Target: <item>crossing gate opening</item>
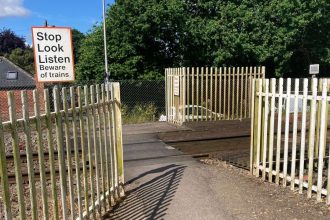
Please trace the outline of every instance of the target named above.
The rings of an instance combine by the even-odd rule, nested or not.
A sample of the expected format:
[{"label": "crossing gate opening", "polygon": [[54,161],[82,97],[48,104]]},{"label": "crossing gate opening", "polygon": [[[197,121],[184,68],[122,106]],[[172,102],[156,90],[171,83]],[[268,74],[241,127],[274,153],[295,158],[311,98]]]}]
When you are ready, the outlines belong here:
[{"label": "crossing gate opening", "polygon": [[168,122],[180,125],[185,122],[198,121],[233,120],[249,118],[251,114],[252,78],[260,79],[265,77],[265,67],[187,67],[169,68],[165,69],[166,83],[166,113]]}]

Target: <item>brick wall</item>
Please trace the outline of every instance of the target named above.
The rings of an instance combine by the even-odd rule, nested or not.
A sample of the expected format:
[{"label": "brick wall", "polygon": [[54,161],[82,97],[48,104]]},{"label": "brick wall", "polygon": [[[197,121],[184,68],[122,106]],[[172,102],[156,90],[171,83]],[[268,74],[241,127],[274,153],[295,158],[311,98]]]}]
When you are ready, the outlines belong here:
[{"label": "brick wall", "polygon": [[[8,91],[0,91],[0,111],[1,113],[2,121],[6,121],[9,120],[9,112],[8,101],[8,97],[7,95]],[[17,118],[22,118],[22,108],[21,91],[24,91],[22,90],[11,90],[14,92],[16,108],[17,116]],[[28,102],[30,116],[34,116],[34,107],[33,94],[33,90],[27,90]],[[43,112],[44,108],[44,98],[43,93],[44,85],[40,83],[37,83],[37,88],[39,92],[39,99],[41,112]]]}]

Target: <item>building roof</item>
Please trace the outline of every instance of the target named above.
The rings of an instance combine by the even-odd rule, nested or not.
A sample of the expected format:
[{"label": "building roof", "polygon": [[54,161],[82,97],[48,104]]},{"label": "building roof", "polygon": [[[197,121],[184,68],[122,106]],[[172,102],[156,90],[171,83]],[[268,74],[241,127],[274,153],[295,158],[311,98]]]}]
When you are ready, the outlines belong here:
[{"label": "building roof", "polygon": [[[0,57],[0,90],[4,90],[25,89],[33,89],[36,87],[36,83],[34,78],[28,73],[10,61],[4,57]],[[17,79],[7,79],[7,73],[8,71],[12,71],[17,72]]]}]

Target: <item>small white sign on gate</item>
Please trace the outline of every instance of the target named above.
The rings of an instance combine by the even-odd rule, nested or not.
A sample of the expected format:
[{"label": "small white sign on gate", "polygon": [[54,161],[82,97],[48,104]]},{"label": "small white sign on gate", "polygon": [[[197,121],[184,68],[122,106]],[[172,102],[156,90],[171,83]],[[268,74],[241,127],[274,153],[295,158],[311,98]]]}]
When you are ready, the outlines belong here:
[{"label": "small white sign on gate", "polygon": [[309,74],[319,74],[319,64],[311,64],[309,70]]},{"label": "small white sign on gate", "polygon": [[173,92],[175,96],[180,96],[180,83],[179,76],[174,76],[173,81]]}]

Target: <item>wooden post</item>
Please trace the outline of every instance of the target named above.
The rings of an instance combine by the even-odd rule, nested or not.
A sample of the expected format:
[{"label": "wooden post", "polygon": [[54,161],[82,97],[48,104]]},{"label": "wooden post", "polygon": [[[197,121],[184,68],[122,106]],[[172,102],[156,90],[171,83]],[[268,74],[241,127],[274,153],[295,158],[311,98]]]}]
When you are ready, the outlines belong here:
[{"label": "wooden post", "polygon": [[262,119],[263,127],[263,131],[262,138],[263,136],[262,142],[263,140],[262,155],[262,161],[263,167],[262,174],[262,178],[265,182],[266,178],[266,163],[267,157],[268,139],[268,135],[269,137],[268,130],[268,125],[269,107],[269,79],[264,79],[263,82],[265,83],[263,87],[263,90],[265,94],[264,99],[263,106],[264,104],[263,120]]},{"label": "wooden post", "polygon": [[313,78],[312,81],[312,92],[311,109],[310,118],[309,137],[309,145],[308,149],[309,149],[308,155],[309,159],[308,165],[308,182],[307,197],[311,199],[312,194],[312,190],[313,182],[312,183],[313,177],[314,157],[315,136],[315,122],[317,109],[316,109],[317,89],[318,82],[317,78]]},{"label": "wooden post", "polygon": [[260,159],[262,143],[262,138],[263,140],[262,133],[262,127],[261,129],[262,123],[262,115],[263,111],[262,100],[263,100],[262,95],[263,81],[258,79],[259,83],[258,85],[259,87],[257,91],[258,94],[257,95],[256,99],[258,103],[258,108],[257,112],[258,112],[257,118],[256,135],[256,144],[257,142],[256,151],[256,174],[255,172],[256,177],[259,177],[260,163]]},{"label": "wooden post", "polygon": [[220,108],[218,111],[218,104],[219,100],[218,93],[219,95],[218,88],[219,88],[218,85],[218,68],[215,67],[214,69],[215,81],[214,99],[215,100],[214,107],[214,112],[216,113],[215,118],[215,120],[220,120],[220,118],[218,117],[218,113],[220,116]]},{"label": "wooden post", "polygon": [[244,69],[242,66],[240,69],[240,78],[241,76],[240,81],[241,81],[240,86],[240,109],[239,116],[240,114],[239,119],[242,120],[243,118],[243,104],[244,98],[242,97],[244,97],[243,93],[244,89],[243,91],[244,83]]},{"label": "wooden post", "polygon": [[[111,84],[106,84],[107,88],[106,93],[107,91],[107,97],[108,117],[109,136],[110,138],[109,152],[110,156],[111,184],[111,191],[112,189],[111,196],[111,203],[115,204],[115,199],[116,201],[117,195],[115,190],[116,184],[115,171],[116,167],[115,165],[116,161],[115,156],[115,148],[114,150],[115,142],[114,127],[113,108],[113,103],[111,100],[111,93],[110,95],[111,88]],[[166,81],[169,82],[169,81],[170,80]]]},{"label": "wooden post", "polygon": [[58,153],[59,166],[60,178],[61,204],[62,202],[62,218],[65,219],[67,218],[67,211],[66,194],[67,190],[66,185],[66,170],[65,165],[64,148],[63,143],[62,116],[60,110],[60,103],[59,90],[57,86],[56,85],[53,91],[54,97],[54,101],[56,125],[56,138]]},{"label": "wooden post", "polygon": [[1,185],[1,189],[5,214],[5,218],[9,220],[13,219],[12,218],[11,203],[10,198],[11,192],[10,194],[9,186],[7,168],[6,153],[5,149],[4,136],[2,120],[1,113],[0,111],[0,174],[1,182],[0,180]]},{"label": "wooden post", "polygon": [[114,107],[116,131],[116,140],[117,156],[118,162],[117,160],[118,166],[118,172],[120,184],[124,184],[124,172],[123,153],[122,134],[122,121],[120,107],[121,109],[120,89],[119,83],[113,83],[112,85],[112,89],[115,105]]},{"label": "wooden post", "polygon": [[78,215],[81,220],[83,217],[82,205],[81,196],[81,191],[80,172],[80,162],[78,144],[77,124],[76,107],[76,101],[74,87],[70,87],[70,91],[72,116],[72,126],[73,132],[74,152],[75,163],[76,175],[76,184],[77,190],[78,210]]},{"label": "wooden post", "polygon": [[[108,127],[107,129],[108,124],[108,120],[109,120],[107,116],[108,116],[107,111],[107,103],[105,91],[105,86],[107,86],[107,84],[103,84],[101,85],[102,97],[102,115],[104,123],[103,136],[104,134],[104,145],[105,161],[105,165],[106,177],[107,187],[106,192],[109,192],[111,187],[110,173],[109,158],[109,149],[110,143],[108,137]],[[111,205],[111,198],[110,193],[109,196],[107,197],[109,208]],[[106,200],[106,196],[105,198],[105,202],[107,202]]]},{"label": "wooden post", "polygon": [[294,190],[295,184],[295,177],[296,161],[296,157],[297,139],[297,135],[298,111],[298,104],[299,86],[299,79],[295,79],[295,85],[294,104],[294,110],[293,129],[292,150],[291,170],[291,190]]},{"label": "wooden post", "polygon": [[257,134],[258,114],[258,109],[259,109],[258,105],[259,103],[257,94],[260,87],[259,86],[260,82],[256,80],[252,82],[252,90],[251,88],[252,94],[252,104],[251,102],[252,109],[253,115],[252,113],[251,124],[251,130],[250,159],[250,174],[252,175],[256,173],[256,158],[257,138]]},{"label": "wooden post", "polygon": [[209,95],[209,69],[207,66],[205,69],[206,86],[205,93],[206,93],[205,96],[205,107],[206,109],[205,114],[205,118],[207,122],[209,120],[208,116],[209,102],[208,104],[209,97],[208,93]]},{"label": "wooden post", "polygon": [[282,116],[283,98],[283,78],[280,78],[279,81],[279,90],[278,105],[277,112],[278,110],[277,118],[278,116],[277,127],[277,136],[276,141],[277,139],[276,148],[276,170],[276,174],[275,183],[278,184],[279,184],[280,174],[280,159],[281,151],[282,125]]},{"label": "wooden post", "polygon": [[[102,124],[103,119],[101,117],[101,101],[100,86],[98,83],[96,86],[96,91],[97,107],[96,105],[97,111],[97,122],[98,132],[99,144],[98,148],[99,154],[100,170],[102,187],[102,193],[104,199],[105,197],[106,188],[105,177],[104,156],[103,147],[104,139],[103,141],[102,128]],[[105,212],[107,208],[105,203],[103,205],[105,210]],[[101,206],[102,199],[99,201],[100,203]]]},{"label": "wooden post", "polygon": [[45,109],[46,117],[47,137],[47,143],[49,150],[49,158],[51,177],[51,183],[53,202],[53,214],[55,219],[58,220],[59,218],[58,200],[57,195],[56,179],[55,166],[54,150],[53,141],[52,129],[53,127],[51,119],[50,105],[49,94],[49,90],[45,88],[44,93]]},{"label": "wooden post", "polygon": [[72,153],[71,155],[72,147],[71,142],[70,127],[68,113],[67,90],[64,86],[62,89],[62,100],[64,116],[64,126],[65,132],[64,130],[65,136],[66,154],[67,158],[68,176],[69,195],[70,201],[70,215],[71,219],[74,219],[74,202],[75,204],[74,197],[73,179],[72,160]]},{"label": "wooden post", "polygon": [[193,66],[192,71],[192,81],[191,79],[192,83],[191,81],[192,85],[192,100],[191,98],[192,104],[192,119],[190,120],[194,121],[195,115],[195,69]]},{"label": "wooden post", "polygon": [[197,74],[196,78],[197,82],[195,83],[197,83],[196,90],[196,105],[197,107],[196,111],[197,109],[196,116],[196,120],[199,121],[199,115],[198,106],[200,105],[199,102],[199,93],[200,95],[199,90],[199,81],[200,83],[199,77],[200,69],[201,68],[197,67]]},{"label": "wooden post", "polygon": [[228,80],[226,80],[230,78],[228,77],[227,76],[227,67],[224,67],[224,91],[223,100],[224,106],[223,104],[224,119],[227,119],[228,115],[227,102],[227,95],[228,91],[226,90],[228,90],[227,83]]},{"label": "wooden post", "polygon": [[15,172],[16,183],[18,200],[19,207],[19,211],[20,219],[22,220],[26,219],[25,206],[24,196],[23,191],[22,176],[21,167],[21,163],[19,147],[19,143],[17,127],[16,109],[14,93],[11,91],[7,93],[8,95],[9,112],[10,120],[10,127],[12,139],[12,144],[14,160]]},{"label": "wooden post", "polygon": [[214,111],[213,104],[213,76],[214,72],[213,71],[213,67],[211,67],[210,70],[210,119],[211,121],[214,120],[212,116],[213,116],[213,109]]},{"label": "wooden post", "polygon": [[182,83],[182,93],[180,93],[180,96],[182,96],[182,117],[181,124],[185,122],[186,120],[186,105],[187,107],[186,98],[186,93],[187,95],[186,88],[186,68],[182,67],[184,68],[181,68],[181,77],[180,79]]},{"label": "wooden post", "polygon": [[186,75],[185,76],[187,83],[185,89],[186,87],[185,91],[186,102],[187,109],[185,113],[186,116],[187,114],[187,121],[189,121],[189,119],[191,116],[191,112],[189,106],[191,105],[190,96],[191,91],[190,86],[190,68],[185,68]]},{"label": "wooden post", "polygon": [[222,83],[223,79],[222,81],[223,75],[223,68],[221,68],[223,67],[219,68],[219,99],[218,97],[219,101],[219,113],[221,118],[220,119],[220,120],[223,119],[224,114],[224,110],[223,112],[222,109],[223,104],[222,106],[224,95],[223,97],[222,88],[223,88]]},{"label": "wooden post", "polygon": [[228,89],[227,93],[228,97],[227,102],[228,100],[227,106],[228,110],[227,111],[228,117],[227,115],[227,120],[230,120],[231,116],[231,91],[232,93],[231,89],[232,75],[232,69],[230,66],[228,69]]},{"label": "wooden post", "polygon": [[[199,106],[204,106],[204,67],[202,67],[201,70],[201,105]],[[203,113],[203,108],[201,111],[201,121],[205,120],[203,118],[204,114]]]},{"label": "wooden post", "polygon": [[81,90],[82,90],[80,86],[78,86],[77,89],[78,100],[79,114],[79,118],[80,138],[80,142],[82,153],[82,158],[81,156],[83,170],[82,177],[83,175],[84,194],[85,210],[86,208],[87,217],[89,216],[89,212],[88,208],[89,206],[88,197],[88,185],[87,176],[86,157],[86,146],[85,139],[86,141],[85,130],[85,124],[83,108],[83,101],[84,99]]},{"label": "wooden post", "polygon": [[317,201],[321,201],[321,197],[322,193],[321,192],[323,185],[323,177],[324,157],[326,145],[326,140],[325,138],[327,134],[327,127],[326,122],[328,119],[327,104],[328,100],[327,102],[328,83],[326,79],[322,79],[322,99],[320,103],[321,103],[321,109],[319,110],[321,115],[320,120],[321,118],[320,125],[319,148],[318,163],[317,186]]},{"label": "wooden post", "polygon": [[302,116],[301,135],[301,139],[300,156],[299,175],[299,192],[301,195],[303,191],[303,187],[304,179],[303,181],[304,171],[305,152],[306,134],[306,128],[307,102],[308,96],[307,98],[308,92],[308,79],[304,79],[303,93],[303,97]]},{"label": "wooden post", "polygon": [[32,147],[31,134],[30,123],[29,108],[27,98],[27,92],[22,90],[21,95],[22,104],[23,116],[24,125],[25,143],[27,159],[28,173],[29,183],[30,197],[32,216],[31,216],[33,220],[37,219],[38,218],[37,209],[37,203],[36,192],[35,181],[34,164],[32,156]]},{"label": "wooden post", "polygon": [[[248,82],[249,78],[248,71],[248,67],[245,67],[244,70],[245,70],[244,73],[245,86],[245,90],[244,95],[245,93],[244,104],[244,118],[247,118],[248,117],[248,113],[250,114],[250,112],[248,112],[249,109],[248,105],[249,106],[253,104],[248,102],[248,98],[250,98],[248,94]],[[249,89],[252,90],[251,86]],[[249,101],[251,101],[250,99]]]},{"label": "wooden post", "polygon": [[272,182],[273,176],[273,156],[274,138],[274,133],[275,115],[275,103],[276,85],[276,79],[272,78],[271,81],[271,102],[270,109],[271,113],[270,118],[269,139],[269,157],[268,162],[269,160],[269,166],[268,181],[271,182]]},{"label": "wooden post", "polygon": [[90,96],[92,119],[92,126],[93,140],[94,160],[96,175],[95,177],[96,181],[96,187],[97,199],[96,201],[98,209],[99,214],[101,214],[101,189],[100,190],[101,182],[100,183],[101,176],[99,164],[99,148],[97,144],[97,132],[96,121],[97,107],[97,103],[95,103],[95,87],[93,84],[90,88],[90,92],[91,96]]},{"label": "wooden post", "polygon": [[164,72],[165,78],[165,111],[166,119],[167,121],[169,117],[168,113],[169,101],[169,96],[168,92],[169,94],[168,83],[168,70],[169,69],[165,68],[165,74]]},{"label": "wooden post", "polygon": [[252,117],[252,114],[251,116],[252,112],[251,109],[252,97],[253,93],[252,95],[252,88],[251,90],[252,86],[252,82],[254,78],[252,75],[252,67],[250,67],[249,70],[249,86],[250,84],[249,88],[248,93],[249,91],[249,100],[248,104],[249,102],[248,108],[249,106],[249,116]]},{"label": "wooden post", "polygon": [[287,180],[287,174],[288,158],[288,154],[289,138],[290,114],[290,104],[291,86],[291,78],[288,78],[287,81],[286,100],[286,106],[285,125],[285,130],[284,149],[284,154],[283,173],[283,186],[286,186]]}]

